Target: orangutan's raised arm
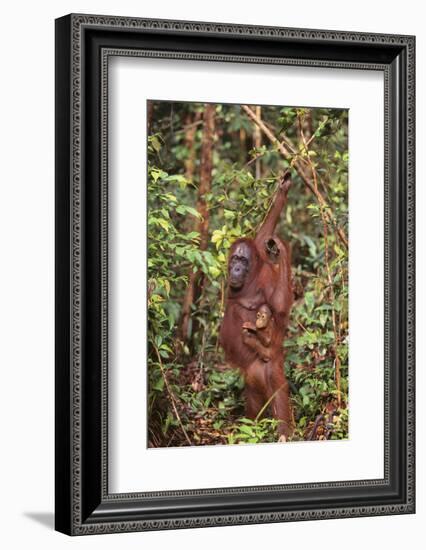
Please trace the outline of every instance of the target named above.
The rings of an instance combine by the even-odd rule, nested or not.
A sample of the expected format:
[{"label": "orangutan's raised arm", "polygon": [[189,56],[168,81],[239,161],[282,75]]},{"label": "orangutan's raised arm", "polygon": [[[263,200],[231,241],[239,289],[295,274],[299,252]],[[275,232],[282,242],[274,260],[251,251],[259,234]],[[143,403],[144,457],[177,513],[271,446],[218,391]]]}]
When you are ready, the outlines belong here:
[{"label": "orangutan's raised arm", "polygon": [[291,178],[290,173],[286,173],[281,180],[278,187],[278,190],[274,198],[272,205],[265,218],[255,238],[255,241],[258,246],[262,246],[267,238],[274,234],[277,225],[282,211],[286,204],[288,191],[291,184]]}]

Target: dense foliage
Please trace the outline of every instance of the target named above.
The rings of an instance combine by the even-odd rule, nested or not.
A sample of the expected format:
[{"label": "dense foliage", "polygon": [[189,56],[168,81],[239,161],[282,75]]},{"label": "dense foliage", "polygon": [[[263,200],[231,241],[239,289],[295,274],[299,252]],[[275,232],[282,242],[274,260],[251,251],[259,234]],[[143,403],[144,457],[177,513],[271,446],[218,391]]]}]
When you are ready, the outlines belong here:
[{"label": "dense foliage", "polygon": [[218,332],[224,307],[227,252],[233,241],[240,236],[253,237],[271,202],[278,175],[288,169],[292,171],[293,183],[278,232],[291,245],[295,300],[285,345],[286,350],[285,369],[289,380],[296,428],[292,439],[342,439],[348,437],[348,249],[347,236],[348,214],[348,114],[346,110],[316,108],[305,109],[217,104],[213,106],[192,103],[150,102],[148,106],[148,303],[149,445],[154,447],[208,444],[271,442],[277,440],[275,421],[269,418],[251,420],[244,418],[242,375],[224,364],[223,353],[218,343]]}]

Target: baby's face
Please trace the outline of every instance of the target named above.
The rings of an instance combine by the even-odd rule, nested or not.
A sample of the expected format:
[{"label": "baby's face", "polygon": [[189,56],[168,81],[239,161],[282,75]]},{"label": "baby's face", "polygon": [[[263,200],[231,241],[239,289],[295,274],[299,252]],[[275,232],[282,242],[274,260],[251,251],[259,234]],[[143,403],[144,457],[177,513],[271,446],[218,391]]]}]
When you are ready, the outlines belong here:
[{"label": "baby's face", "polygon": [[256,327],[259,329],[265,328],[268,324],[271,317],[271,312],[268,306],[265,305],[260,307],[257,313],[256,322]]}]

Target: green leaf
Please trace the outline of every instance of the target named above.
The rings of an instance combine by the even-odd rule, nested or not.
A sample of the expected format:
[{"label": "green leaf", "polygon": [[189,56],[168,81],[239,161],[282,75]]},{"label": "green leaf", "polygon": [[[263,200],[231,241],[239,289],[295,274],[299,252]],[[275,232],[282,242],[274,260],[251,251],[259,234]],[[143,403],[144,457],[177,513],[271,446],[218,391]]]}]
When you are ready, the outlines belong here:
[{"label": "green leaf", "polygon": [[189,240],[193,240],[199,237],[200,237],[200,233],[196,231],[193,231],[186,235],[186,238]]},{"label": "green leaf", "polygon": [[171,227],[169,222],[166,220],[161,218],[157,220],[159,224],[166,232],[169,232],[170,228]]},{"label": "green leaf", "polygon": [[253,431],[252,427],[242,424],[244,425],[239,426],[239,430],[244,433],[248,435],[253,436],[254,435],[254,431]]},{"label": "green leaf", "polygon": [[193,215],[195,217],[199,219],[202,219],[202,215],[194,208],[189,206],[186,206],[186,209],[188,213]]},{"label": "green leaf", "polygon": [[163,391],[164,387],[164,380],[161,376],[161,378],[159,378],[153,386],[153,390],[154,389],[157,391]]},{"label": "green leaf", "polygon": [[150,141],[151,144],[155,151],[158,152],[161,150],[161,144],[159,140],[156,136],[151,136]]},{"label": "green leaf", "polygon": [[315,297],[314,292],[306,292],[304,297],[308,312],[312,312],[314,308],[315,304]]},{"label": "green leaf", "polygon": [[221,270],[214,266],[210,266],[209,269],[209,273],[215,278],[219,277],[221,273]]},{"label": "green leaf", "polygon": [[171,288],[170,283],[168,280],[164,280],[163,282],[165,289],[167,293],[168,296],[170,293]]}]

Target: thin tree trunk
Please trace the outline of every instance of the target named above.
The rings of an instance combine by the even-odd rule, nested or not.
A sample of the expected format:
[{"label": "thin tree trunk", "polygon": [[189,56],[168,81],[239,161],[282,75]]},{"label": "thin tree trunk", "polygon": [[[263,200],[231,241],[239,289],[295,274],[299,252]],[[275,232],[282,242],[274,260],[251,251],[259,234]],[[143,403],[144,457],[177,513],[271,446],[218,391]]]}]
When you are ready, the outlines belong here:
[{"label": "thin tree trunk", "polygon": [[[262,134],[260,128],[255,124],[254,129],[253,137],[254,145],[257,151],[256,155],[262,144]],[[258,181],[261,177],[261,159],[257,158],[255,162],[255,176]],[[261,120],[261,106],[256,106],[255,112],[257,117]]]},{"label": "thin tree trunk", "polygon": [[302,124],[304,136],[305,136],[306,142],[310,140],[313,134],[313,133],[312,109],[307,109],[303,118]]},{"label": "thin tree trunk", "polygon": [[185,125],[187,128],[185,135],[185,144],[188,149],[189,153],[187,158],[185,161],[185,176],[188,181],[193,182],[194,175],[195,171],[196,151],[195,144],[195,138],[197,130],[197,123],[201,117],[201,112],[197,111],[193,116],[189,112],[185,121]]},{"label": "thin tree trunk", "polygon": [[148,135],[150,134],[154,107],[154,103],[152,100],[148,100],[147,103],[147,129]]},{"label": "thin tree trunk", "polygon": [[246,149],[246,132],[242,126],[239,131],[239,140],[240,144],[239,149],[239,153],[240,163],[243,164],[246,160],[247,153]]},{"label": "thin tree trunk", "polygon": [[[198,194],[196,207],[202,218],[196,221],[195,229],[200,235],[200,250],[206,250],[208,242],[209,214],[204,196],[211,191],[211,183],[213,152],[215,121],[215,104],[205,104],[203,119],[204,121],[201,149],[200,178],[198,189]],[[194,330],[189,335],[189,324],[191,316],[192,305],[196,302],[200,295],[203,277],[200,271],[193,273],[192,269],[190,270],[188,286],[183,300],[180,333],[182,340],[186,342],[190,340]]]}]

